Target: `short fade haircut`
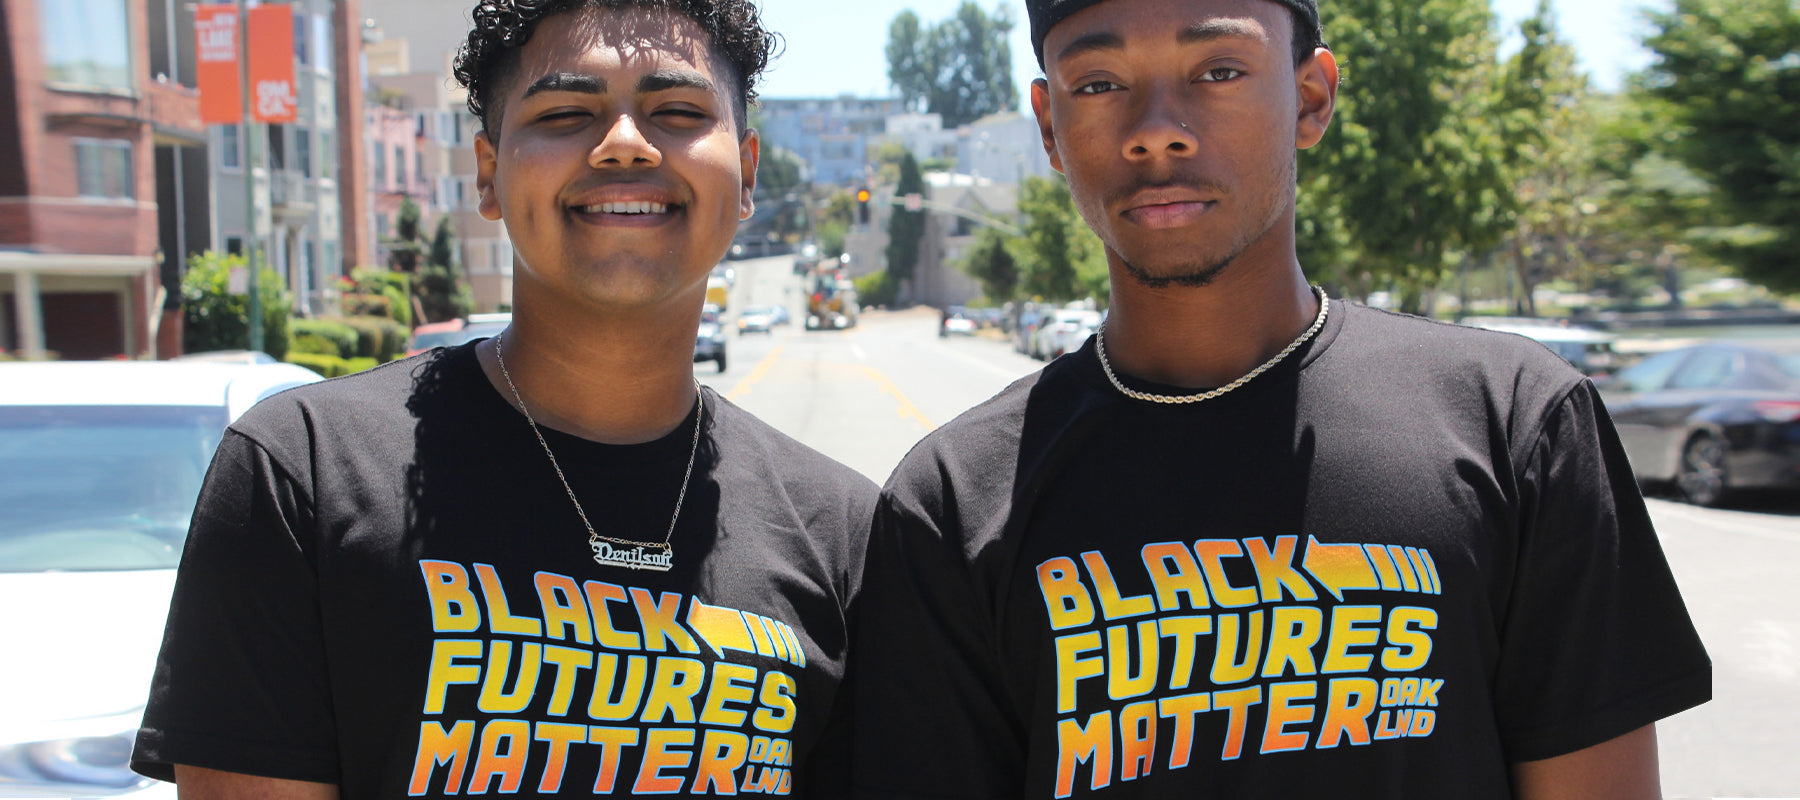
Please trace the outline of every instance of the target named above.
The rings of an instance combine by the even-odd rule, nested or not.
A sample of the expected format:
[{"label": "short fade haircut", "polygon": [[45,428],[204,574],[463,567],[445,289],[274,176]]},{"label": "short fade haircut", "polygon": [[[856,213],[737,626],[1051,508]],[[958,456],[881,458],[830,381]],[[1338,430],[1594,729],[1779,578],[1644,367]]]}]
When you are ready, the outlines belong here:
[{"label": "short fade haircut", "polygon": [[756,101],[755,83],[779,48],[779,37],[763,27],[757,7],[749,0],[480,0],[472,12],[474,25],[456,57],[453,70],[455,78],[468,91],[467,106],[493,140],[499,138],[499,118],[488,118],[501,106],[501,90],[517,67],[520,52],[540,22],[559,13],[588,9],[620,9],[637,8],[669,11],[690,18],[709,36],[711,49],[729,65],[737,90],[733,111],[740,135],[748,128],[747,107]]}]

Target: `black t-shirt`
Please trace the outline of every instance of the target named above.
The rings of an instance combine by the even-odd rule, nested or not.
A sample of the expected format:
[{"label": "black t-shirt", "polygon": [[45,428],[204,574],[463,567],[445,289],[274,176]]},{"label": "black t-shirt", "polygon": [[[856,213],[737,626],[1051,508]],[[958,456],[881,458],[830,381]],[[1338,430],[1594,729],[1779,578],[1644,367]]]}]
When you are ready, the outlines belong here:
[{"label": "black t-shirt", "polygon": [[1615,737],[1710,698],[1710,663],[1682,605],[1630,471],[1591,383],[1530,340],[1334,303],[1322,332],[1283,363],[1235,391],[1196,405],[1166,406],[1125,399],[1106,381],[1090,343],[935,432],[902,462],[877,506],[852,667],[857,683],[856,785],[862,798],[1252,797],[1510,797],[1508,763],[1562,755]]},{"label": "black t-shirt", "polygon": [[[287,392],[256,407],[228,430],[195,513],[133,768],[169,780],[175,763],[264,776],[339,784],[345,799],[492,793],[535,795],[760,793],[839,797],[847,775],[848,688],[844,681],[850,603],[856,594],[876,488],[869,480],[784,436],[707,389],[696,461],[673,541],[673,568],[666,572],[598,565],[575,509],[523,416],[510,407],[483,376],[471,344]],[[547,429],[543,433],[599,534],[640,541],[663,540],[693,444],[693,414],[665,438],[638,446],[606,446]]]}]

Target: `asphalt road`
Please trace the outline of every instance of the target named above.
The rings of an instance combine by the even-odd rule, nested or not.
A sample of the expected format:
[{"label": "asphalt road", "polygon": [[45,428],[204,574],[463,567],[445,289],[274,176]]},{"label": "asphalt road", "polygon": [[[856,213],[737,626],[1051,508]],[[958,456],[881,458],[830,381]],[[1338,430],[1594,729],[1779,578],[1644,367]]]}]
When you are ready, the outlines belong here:
[{"label": "asphalt road", "polygon": [[[1664,792],[1670,798],[1800,797],[1800,640],[1800,498],[1762,497],[1733,510],[1702,509],[1656,499],[1650,501],[1652,516],[1691,613],[1715,663],[1714,701],[1658,724]],[[729,335],[729,370],[711,375],[711,364],[697,365],[701,380],[779,429],[880,482],[920,437],[1042,365],[1013,351],[1005,342],[982,337],[937,338],[935,311],[867,312],[855,329],[838,332],[805,332],[803,291],[787,257],[731,262],[739,275],[725,319],[734,325],[737,310],[747,305],[787,304],[794,322],[769,334]]]}]

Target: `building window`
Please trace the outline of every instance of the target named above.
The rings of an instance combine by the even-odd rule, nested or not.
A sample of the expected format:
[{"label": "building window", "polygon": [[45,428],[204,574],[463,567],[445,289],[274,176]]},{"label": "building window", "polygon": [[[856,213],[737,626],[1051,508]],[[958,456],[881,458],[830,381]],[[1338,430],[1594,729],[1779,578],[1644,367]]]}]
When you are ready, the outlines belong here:
[{"label": "building window", "polygon": [[313,65],[316,70],[322,73],[329,73],[332,67],[333,51],[332,33],[329,19],[323,15],[313,15],[311,19],[312,29]]},{"label": "building window", "polygon": [[77,163],[78,195],[85,197],[135,199],[132,150],[132,142],[121,140],[75,139]]},{"label": "building window", "polygon": [[335,152],[333,142],[333,136],[330,131],[320,132],[320,143],[319,158],[321,166],[320,178],[331,179],[336,179],[335,164]]},{"label": "building window", "polygon": [[395,182],[398,186],[398,191],[404,192],[408,190],[409,183],[404,149],[400,145],[394,146],[393,158],[395,174]]},{"label": "building window", "polygon": [[226,253],[230,256],[242,256],[244,253],[244,239],[240,236],[231,236],[226,237],[225,244]]},{"label": "building window", "polygon": [[242,164],[242,153],[240,141],[240,127],[236,125],[225,125],[220,127],[221,135],[221,167],[228,169],[240,169]]},{"label": "building window", "polygon": [[427,180],[424,164],[422,151],[414,150],[414,175],[416,179],[423,183]]},{"label": "building window", "polygon": [[282,171],[287,169],[287,126],[276,124],[269,124],[267,128],[268,154],[268,164],[271,171]]},{"label": "building window", "polygon": [[388,174],[386,164],[386,148],[378,142],[372,146],[372,180],[378,187],[385,186],[388,182]]},{"label": "building window", "polygon": [[294,50],[297,61],[300,66],[306,66],[310,64],[310,56],[308,40],[309,28],[309,21],[306,15],[297,6],[293,12],[293,21],[292,28],[294,36]]},{"label": "building window", "polygon": [[310,132],[304,128],[295,128],[295,162],[298,170],[303,177],[309,178],[313,177],[312,164],[312,151],[311,147],[312,139]]},{"label": "building window", "polygon": [[45,60],[49,82],[77,86],[130,91],[133,87],[132,72],[132,41],[127,0],[56,0],[37,4],[42,21]]}]

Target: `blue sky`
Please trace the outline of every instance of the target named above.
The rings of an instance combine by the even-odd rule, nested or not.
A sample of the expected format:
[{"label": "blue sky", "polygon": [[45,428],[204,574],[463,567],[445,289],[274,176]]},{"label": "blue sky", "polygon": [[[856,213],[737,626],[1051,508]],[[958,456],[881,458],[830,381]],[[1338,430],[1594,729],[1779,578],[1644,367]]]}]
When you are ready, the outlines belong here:
[{"label": "blue sky", "polygon": [[[903,9],[911,8],[925,21],[932,22],[949,17],[962,0],[763,0],[764,22],[787,38],[787,53],[770,68],[761,94],[768,97],[804,97],[840,95],[881,96],[888,94],[884,50],[887,25]],[[1636,10],[1648,4],[1661,5],[1664,0],[1553,0],[1564,36],[1575,43],[1583,65],[1600,89],[1617,89],[1624,74],[1647,64],[1649,57],[1637,43],[1643,29]],[[1017,24],[1012,39],[1014,74],[1024,98],[1024,88],[1037,73],[1026,30],[1024,8],[1021,0],[1001,0],[1013,10]],[[1538,0],[1492,0],[1503,31],[1515,31],[1517,21],[1534,11]],[[983,7],[994,9],[995,0],[977,0]]]}]

